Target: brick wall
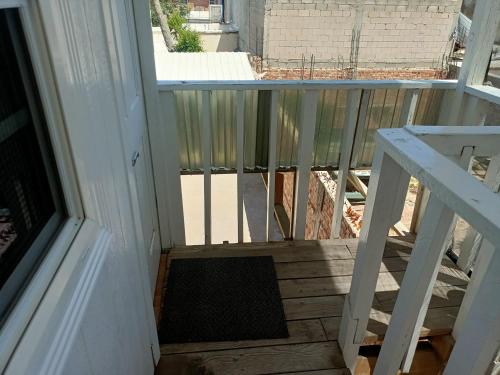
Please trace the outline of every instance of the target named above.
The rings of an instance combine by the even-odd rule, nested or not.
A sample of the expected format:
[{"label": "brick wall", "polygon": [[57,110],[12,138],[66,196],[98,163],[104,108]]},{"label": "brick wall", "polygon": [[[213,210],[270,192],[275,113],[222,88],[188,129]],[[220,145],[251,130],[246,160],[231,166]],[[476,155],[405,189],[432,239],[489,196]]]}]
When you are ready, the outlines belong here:
[{"label": "brick wall", "polygon": [[[336,183],[332,180],[327,172],[311,172],[310,176],[305,238],[308,239],[330,239],[331,226],[333,215]],[[283,198],[282,203],[289,219],[292,220],[293,193],[294,185],[294,173],[284,173],[283,186]],[[344,216],[341,223],[341,238],[354,238],[358,236],[358,231]]]},{"label": "brick wall", "polygon": [[191,9],[197,9],[195,10],[202,9],[208,9],[209,7],[209,0],[189,0],[188,3]]},{"label": "brick wall", "polygon": [[[351,58],[351,52],[359,51],[357,66],[361,68],[436,68],[441,66],[443,55],[448,53],[450,46],[449,37],[456,23],[461,4],[460,0],[379,0],[267,0],[265,7],[264,59],[271,67],[301,67],[303,53],[308,63],[311,55],[315,54],[316,68],[347,67]],[[359,42],[352,36],[359,34]]]},{"label": "brick wall", "polygon": [[313,71],[311,76],[309,69],[305,69],[303,73],[301,69],[273,68],[269,68],[264,71],[263,79],[274,80],[287,80],[314,79],[318,80],[357,79],[377,80],[386,79],[404,79],[415,80],[438,79],[446,79],[448,76],[448,71],[441,69],[360,69],[356,71],[355,76],[352,70],[328,69],[318,69]]},{"label": "brick wall", "polygon": [[283,194],[282,203],[286,213],[291,223],[292,222],[293,214],[293,203],[294,181],[294,173],[287,172],[289,173],[283,173]]}]

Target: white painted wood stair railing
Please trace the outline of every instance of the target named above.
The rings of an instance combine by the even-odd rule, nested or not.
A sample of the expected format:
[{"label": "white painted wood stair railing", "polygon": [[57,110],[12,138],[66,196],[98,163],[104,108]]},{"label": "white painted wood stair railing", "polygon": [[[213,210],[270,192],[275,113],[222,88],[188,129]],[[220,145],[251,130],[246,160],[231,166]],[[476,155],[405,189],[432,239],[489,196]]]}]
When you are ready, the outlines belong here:
[{"label": "white painted wood stair railing", "polygon": [[497,356],[500,329],[500,196],[465,171],[471,157],[487,157],[493,159],[493,169],[500,150],[500,127],[428,127],[414,126],[401,129],[383,129],[378,131],[371,179],[350,292],[346,297],[339,338],[347,367],[354,371],[360,346],[364,338],[388,230],[400,218],[410,175],[416,177],[430,192],[430,198],[397,299],[374,373],[378,375],[395,375],[399,369],[409,370],[437,274],[445,249],[447,236],[455,213],[463,218],[483,236],[485,245],[481,249],[454,328],[456,342],[444,374],[484,374]]}]

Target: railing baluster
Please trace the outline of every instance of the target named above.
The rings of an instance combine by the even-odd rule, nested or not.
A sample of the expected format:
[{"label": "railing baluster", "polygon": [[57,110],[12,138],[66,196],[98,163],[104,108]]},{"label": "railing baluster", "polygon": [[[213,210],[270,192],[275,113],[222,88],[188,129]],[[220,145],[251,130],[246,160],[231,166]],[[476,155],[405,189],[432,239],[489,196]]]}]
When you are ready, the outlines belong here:
[{"label": "railing baluster", "polygon": [[243,185],[244,163],[244,121],[245,105],[244,96],[245,92],[240,89],[237,93],[236,113],[237,121],[237,129],[236,133],[237,139],[236,145],[237,165],[237,214],[238,236],[238,242],[243,244]]},{"label": "railing baluster", "polygon": [[302,102],[299,140],[298,157],[295,202],[295,206],[293,222],[293,238],[298,240],[305,239],[305,229],[308,199],[309,182],[312,163],[312,157],[317,111],[317,107],[319,95],[319,91],[315,90],[306,90]]},{"label": "railing baluster", "polygon": [[[158,181],[158,186],[162,186],[166,189],[161,191],[157,188],[157,194],[161,233],[169,233],[167,224],[170,225],[171,243],[167,245],[161,244],[166,247],[177,245],[185,245],[186,241],[185,237],[184,216],[180,170],[179,152],[177,142],[177,114],[175,96],[173,91],[160,92],[160,99],[165,105],[160,106],[162,123],[154,129],[153,138],[152,143],[160,141],[165,143],[166,147],[161,147],[161,150],[166,150],[168,156],[161,158],[165,164],[164,169],[159,167],[160,173],[155,173],[155,177]],[[158,147],[153,147],[153,151],[158,149]],[[155,166],[155,172],[159,171]],[[169,221],[165,220],[166,215]],[[157,155],[156,160],[160,159]],[[167,202],[163,202],[166,198]],[[156,133],[157,139],[154,136]]]},{"label": "railing baluster", "polygon": [[358,244],[358,250],[349,294],[346,296],[339,336],[339,341],[347,367],[354,371],[357,363],[359,347],[363,341],[367,326],[385,246],[386,238],[390,228],[400,219],[404,204],[410,178],[409,174],[389,156],[385,154],[381,146],[377,145],[375,153],[371,178],[364,214],[365,221],[362,227]]},{"label": "railing baluster", "polygon": [[205,244],[211,244],[211,166],[212,160],[211,156],[212,152],[211,131],[210,106],[210,91],[202,91],[202,118],[203,158],[204,182],[204,211],[205,233]]},{"label": "railing baluster", "polygon": [[278,112],[279,91],[273,89],[271,99],[270,121],[269,132],[269,140],[268,163],[268,184],[267,195],[266,240],[268,243],[271,239],[271,229],[274,218],[275,192],[275,178],[276,160],[277,138]]},{"label": "railing baluster", "polygon": [[[455,335],[456,342],[443,375],[487,374],[495,357],[498,353],[498,338],[500,334],[500,299],[498,295],[500,284],[500,247],[495,248],[490,242],[484,241],[485,245],[479,255],[478,262],[466,292],[456,324],[461,325],[457,335]],[[463,310],[465,305],[467,311]]]},{"label": "railing baluster", "polygon": [[405,94],[405,96],[399,122],[400,126],[403,126],[413,124],[419,95],[420,90],[416,89],[409,89]]},{"label": "railing baluster", "polygon": [[361,96],[361,90],[350,90],[348,94],[345,122],[339,166],[338,179],[337,177],[336,185],[334,209],[331,228],[331,238],[340,238],[341,223],[343,215],[345,192],[349,170],[355,135]]},{"label": "railing baluster", "polygon": [[350,168],[357,168],[358,158],[362,148],[363,143],[362,142],[364,130],[367,125],[367,117],[370,99],[372,91],[373,90],[365,89],[364,88],[360,105],[359,113],[355,135],[353,149],[351,155]]},{"label": "railing baluster", "polygon": [[[409,263],[392,313],[390,323],[384,338],[384,342],[378,358],[374,374],[378,375],[395,374],[400,367],[406,351],[412,341],[415,328],[420,317],[425,317],[426,309],[432,293],[432,288],[438,272],[445,249],[445,243],[448,231],[453,220],[454,213],[431,193],[420,231]],[[413,357],[413,352],[408,356],[410,365]]]},{"label": "railing baluster", "polygon": [[[458,261],[458,264],[464,272],[468,272],[471,268],[482,236],[473,227],[469,227],[461,248]],[[500,155],[496,155],[495,157],[491,158],[486,175],[483,183],[494,192],[500,192]]]},{"label": "railing baluster", "polygon": [[[416,350],[421,331],[430,302],[432,295],[433,288],[436,282],[438,271],[447,246],[451,241],[458,218],[459,217],[453,213],[452,219],[447,228],[443,226],[443,227],[446,232],[446,236],[441,249],[434,249],[439,256],[434,266],[434,272],[432,273],[427,281],[427,285],[424,284],[422,290],[426,289],[423,301],[421,304],[417,317],[414,323],[410,321],[410,324],[413,324],[413,332],[409,341],[401,368],[403,372],[410,372],[411,367]],[[474,147],[467,146],[462,149],[462,154],[457,161],[460,166],[465,170],[469,170],[473,157]],[[433,204],[430,197],[427,206],[428,207]],[[427,262],[429,268],[432,268],[432,261]],[[422,231],[428,227],[422,226]],[[444,222],[440,222],[439,225],[444,225]],[[423,234],[421,235],[424,237],[427,235]],[[426,217],[424,212],[424,219]]]}]

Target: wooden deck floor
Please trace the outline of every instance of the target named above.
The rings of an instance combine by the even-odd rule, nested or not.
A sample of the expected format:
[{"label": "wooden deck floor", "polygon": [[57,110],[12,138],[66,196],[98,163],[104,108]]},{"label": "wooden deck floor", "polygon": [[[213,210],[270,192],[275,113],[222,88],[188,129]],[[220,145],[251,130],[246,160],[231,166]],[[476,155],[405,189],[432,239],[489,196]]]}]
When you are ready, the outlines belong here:
[{"label": "wooden deck floor", "polygon": [[[170,260],[182,258],[273,255],[290,335],[289,339],[228,342],[176,344],[161,345],[162,358],[158,367],[158,374],[242,374],[305,373],[318,375],[331,374],[346,374],[343,359],[337,343],[337,339],[345,295],[349,290],[357,248],[357,240],[335,240],[331,241],[297,241],[262,245],[256,244],[241,245],[197,246],[173,249],[169,253],[160,273],[160,279],[165,279]],[[365,345],[378,344],[383,338],[411,252],[410,244],[396,240],[388,240],[378,281],[369,326],[365,336]],[[423,337],[450,333],[469,278],[450,261],[444,260],[441,267],[422,333]],[[156,312],[160,310],[159,302],[162,288],[158,288]],[[185,373],[180,369],[190,367]]]}]

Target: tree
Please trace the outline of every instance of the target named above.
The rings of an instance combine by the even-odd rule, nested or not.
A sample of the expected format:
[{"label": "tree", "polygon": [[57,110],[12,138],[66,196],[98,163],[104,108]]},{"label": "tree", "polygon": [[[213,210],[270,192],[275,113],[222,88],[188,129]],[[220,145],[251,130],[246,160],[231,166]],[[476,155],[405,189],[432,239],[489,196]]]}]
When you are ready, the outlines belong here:
[{"label": "tree", "polygon": [[175,45],[168,23],[168,18],[164,12],[161,5],[160,0],[151,0],[152,7],[155,11],[158,18],[163,37],[168,50],[171,52],[175,50]]}]

